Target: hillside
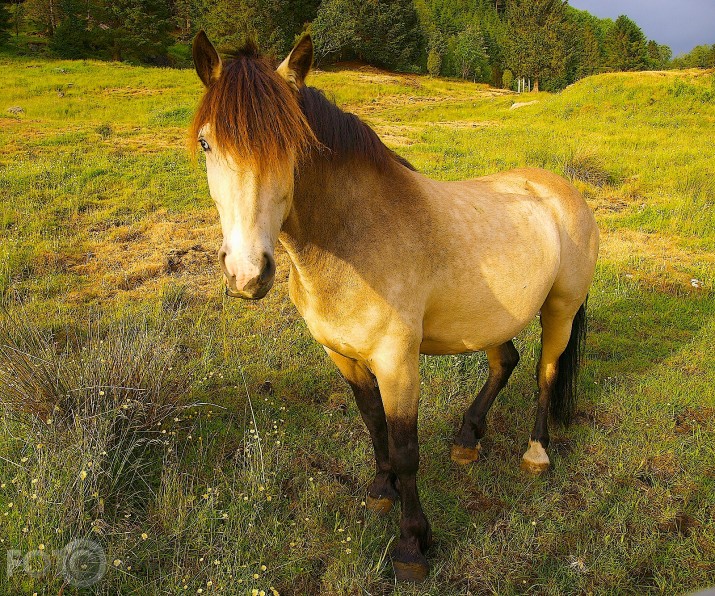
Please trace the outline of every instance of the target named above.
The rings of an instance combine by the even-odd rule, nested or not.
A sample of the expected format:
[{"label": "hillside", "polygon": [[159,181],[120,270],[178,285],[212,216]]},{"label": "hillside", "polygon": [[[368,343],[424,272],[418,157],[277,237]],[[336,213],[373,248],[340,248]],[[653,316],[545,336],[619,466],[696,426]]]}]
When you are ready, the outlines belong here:
[{"label": "hillside", "polygon": [[[349,391],[311,337],[286,296],[286,257],[279,255],[276,289],[257,305],[223,298],[216,257],[221,233],[201,164],[192,165],[186,151],[186,128],[202,89],[194,72],[103,63],[2,58],[0,62],[0,291],[5,309],[0,317],[0,340],[35,351],[75,388],[118,387],[123,377],[171,380],[155,397],[162,400],[161,417],[138,405],[129,433],[112,434],[124,404],[86,393],[96,410],[67,426],[45,423],[54,405],[51,388],[32,395],[43,424],[6,401],[0,443],[0,505],[5,543],[24,552],[43,544],[57,549],[76,536],[99,539],[112,565],[100,588],[107,592],[205,590],[275,589],[282,594],[392,592],[385,551],[396,530],[395,518],[375,519],[359,506],[372,469],[367,435]],[[422,462],[420,485],[426,510],[440,532],[429,583],[399,593],[654,592],[678,593],[715,584],[715,483],[711,465],[715,451],[715,360],[710,346],[715,328],[715,216],[713,211],[712,134],[715,129],[715,71],[678,71],[599,75],[584,79],[558,94],[518,94],[466,82],[361,69],[315,72],[308,81],[369,122],[388,144],[429,175],[444,180],[478,176],[517,166],[540,166],[571,177],[595,210],[602,233],[602,250],[590,303],[590,333],[576,425],[553,431],[556,470],[539,480],[523,476],[517,466],[532,421],[534,360],[539,340],[535,323],[516,339],[523,360],[492,413],[484,460],[466,471],[447,465],[450,437],[463,409],[487,374],[483,355],[423,359]],[[41,591],[46,585],[20,574],[0,579],[0,592]],[[78,372],[78,353],[93,373]],[[514,102],[537,102],[512,110]]]}]

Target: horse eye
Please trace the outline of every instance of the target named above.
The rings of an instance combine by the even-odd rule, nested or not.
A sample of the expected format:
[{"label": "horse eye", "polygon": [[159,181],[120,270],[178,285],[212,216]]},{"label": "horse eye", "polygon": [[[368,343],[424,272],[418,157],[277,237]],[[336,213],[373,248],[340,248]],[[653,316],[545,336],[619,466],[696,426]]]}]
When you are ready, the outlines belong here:
[{"label": "horse eye", "polygon": [[199,142],[203,150],[203,151],[207,152],[210,151],[210,147],[206,140],[202,138],[203,139],[199,139]]}]

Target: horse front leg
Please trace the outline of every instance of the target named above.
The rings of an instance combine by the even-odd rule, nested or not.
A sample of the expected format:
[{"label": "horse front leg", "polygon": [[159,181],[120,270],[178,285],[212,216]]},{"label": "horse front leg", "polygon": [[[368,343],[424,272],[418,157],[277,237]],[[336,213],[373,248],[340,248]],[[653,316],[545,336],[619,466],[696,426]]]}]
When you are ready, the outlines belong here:
[{"label": "horse front leg", "polygon": [[343,356],[326,347],[326,351],[352,389],[358,407],[364,422],[370,434],[374,450],[376,463],[376,470],[375,477],[369,487],[366,502],[367,508],[381,514],[386,514],[392,509],[394,502],[400,497],[395,485],[396,477],[390,465],[388,442],[388,430],[380,391],[375,377],[363,363]]},{"label": "horse front leg", "polygon": [[410,349],[392,349],[375,358],[371,363],[380,387],[387,422],[390,465],[398,480],[401,503],[400,538],[391,554],[396,577],[399,580],[422,582],[426,577],[430,568],[424,553],[432,544],[431,528],[420,503],[417,486],[417,475],[419,464],[419,454],[417,424],[419,392],[419,376],[418,371],[419,353],[417,344]]}]

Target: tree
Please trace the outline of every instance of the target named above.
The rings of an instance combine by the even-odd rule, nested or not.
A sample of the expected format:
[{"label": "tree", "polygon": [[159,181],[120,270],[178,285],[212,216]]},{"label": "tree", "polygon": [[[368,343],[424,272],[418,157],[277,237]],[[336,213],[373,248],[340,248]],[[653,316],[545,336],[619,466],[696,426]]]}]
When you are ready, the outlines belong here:
[{"label": "tree", "polygon": [[13,4],[12,18],[14,33],[16,37],[18,37],[22,26],[25,19],[26,12],[26,8],[25,3],[21,0],[13,0],[12,4]]},{"label": "tree", "polygon": [[6,42],[9,37],[9,31],[12,25],[11,21],[11,17],[9,12],[6,8],[4,4],[0,4],[0,44]]},{"label": "tree", "polygon": [[678,69],[691,68],[715,68],[715,43],[712,46],[704,45],[697,46],[687,54],[679,56],[672,60],[671,66]]},{"label": "tree", "polygon": [[376,65],[393,69],[416,70],[424,63],[425,40],[420,26],[419,19],[412,0],[366,0],[360,3],[349,0],[323,0],[311,27],[311,31],[314,36],[316,56],[319,61],[331,56],[337,59],[355,57]]},{"label": "tree", "polygon": [[104,0],[97,14],[99,25],[95,30],[98,45],[106,49],[113,60],[132,60],[157,63],[166,63],[166,50],[170,43],[171,20],[167,5],[163,0]]},{"label": "tree", "polygon": [[84,58],[92,54],[91,35],[88,29],[88,12],[87,5],[80,0],[59,0],[58,6],[61,16],[49,44],[50,49],[61,57],[73,59]]},{"label": "tree", "polygon": [[26,0],[25,3],[28,18],[39,28],[41,34],[52,36],[60,19],[59,11],[57,5],[57,0]]},{"label": "tree", "polygon": [[565,0],[508,0],[506,11],[508,32],[505,42],[506,65],[518,76],[534,78],[534,91],[539,91],[540,81],[547,76],[557,77],[563,74],[567,55],[565,46],[566,30]]},{"label": "tree", "polygon": [[351,0],[324,0],[319,7],[316,17],[312,24],[310,29],[313,39],[316,63],[320,64],[324,60],[330,57],[340,59],[346,51],[353,49],[357,36],[357,24],[359,16],[355,3]]},{"label": "tree", "polygon": [[582,50],[580,63],[577,72],[577,78],[582,78],[600,72],[601,67],[604,59],[601,48],[601,44],[596,33],[592,27],[586,26],[582,31]]},{"label": "tree", "polygon": [[465,29],[452,38],[449,43],[448,57],[452,66],[453,72],[462,78],[482,81],[488,80],[490,73],[489,63],[483,35],[476,27],[470,26]]},{"label": "tree", "polygon": [[427,73],[433,76],[437,76],[441,73],[442,60],[442,56],[435,48],[429,50],[427,61]]},{"label": "tree", "polygon": [[609,67],[613,70],[620,71],[635,71],[647,69],[649,65],[646,39],[641,29],[628,16],[620,15],[606,36],[606,52]]},{"label": "tree", "polygon": [[393,69],[406,70],[418,70],[424,63],[424,54],[425,40],[420,26],[419,19],[412,0],[364,0],[360,5],[360,15],[357,24],[359,53],[363,59],[373,64]]},{"label": "tree", "polygon": [[659,44],[653,40],[647,41],[647,52],[649,64],[649,67],[655,69],[666,69],[668,66],[672,57],[672,51],[669,46]]},{"label": "tree", "polygon": [[[241,46],[249,39],[255,39],[263,52],[278,57],[285,56],[308,23],[316,18],[319,0],[175,0],[184,20],[190,17],[193,21],[190,27],[183,23],[184,29],[192,29],[192,33],[199,28],[204,29],[214,43],[225,48],[236,48]],[[189,3],[188,7],[182,3]]]}]

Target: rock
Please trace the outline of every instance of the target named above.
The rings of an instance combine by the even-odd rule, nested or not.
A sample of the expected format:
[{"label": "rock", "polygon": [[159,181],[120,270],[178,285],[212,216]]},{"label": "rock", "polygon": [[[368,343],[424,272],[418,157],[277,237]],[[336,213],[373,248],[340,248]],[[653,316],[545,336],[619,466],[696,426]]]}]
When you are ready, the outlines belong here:
[{"label": "rock", "polygon": [[512,110],[526,106],[532,105],[540,102],[538,101],[540,100],[532,100],[534,101],[524,102],[518,102],[513,104],[510,108],[510,110]]}]

